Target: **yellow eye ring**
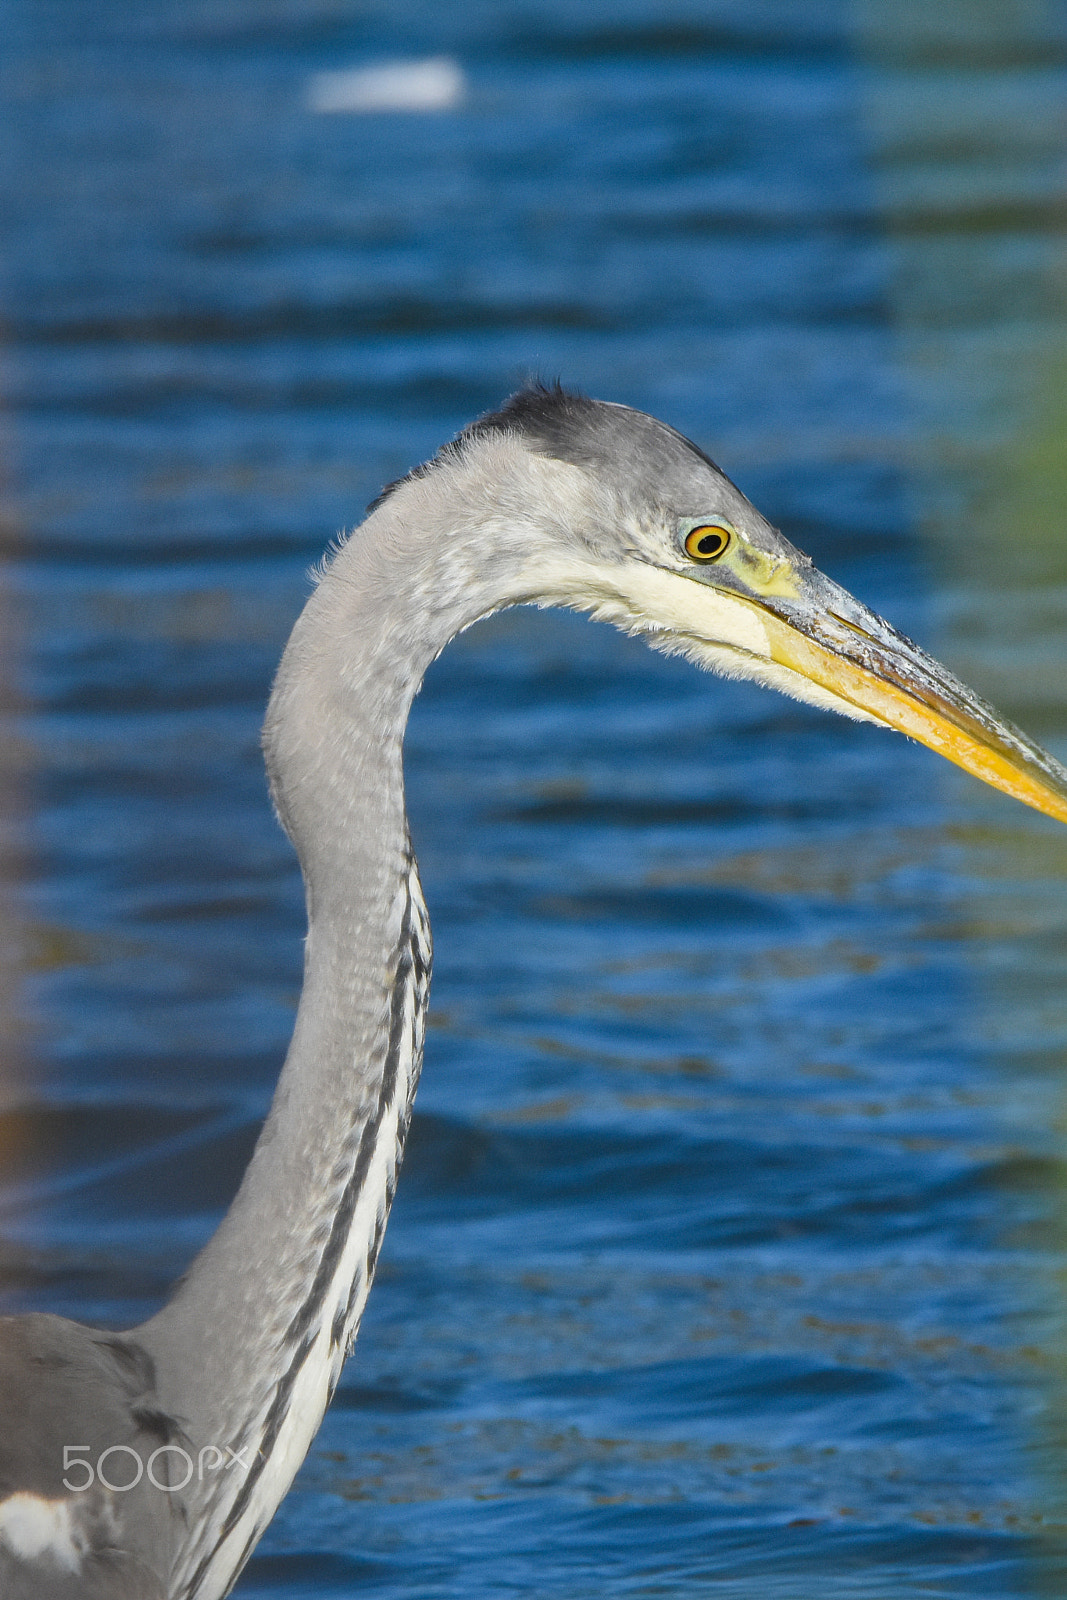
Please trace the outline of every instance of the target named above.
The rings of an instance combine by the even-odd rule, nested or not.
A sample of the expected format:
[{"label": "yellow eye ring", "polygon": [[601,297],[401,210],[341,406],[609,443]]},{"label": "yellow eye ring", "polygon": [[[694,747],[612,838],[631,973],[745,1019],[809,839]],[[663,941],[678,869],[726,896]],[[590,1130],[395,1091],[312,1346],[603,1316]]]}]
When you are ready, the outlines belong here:
[{"label": "yellow eye ring", "polygon": [[710,524],[695,527],[685,536],[684,547],[687,554],[696,561],[707,562],[713,561],[721,557],[729,547],[732,540],[732,530],[719,525]]}]

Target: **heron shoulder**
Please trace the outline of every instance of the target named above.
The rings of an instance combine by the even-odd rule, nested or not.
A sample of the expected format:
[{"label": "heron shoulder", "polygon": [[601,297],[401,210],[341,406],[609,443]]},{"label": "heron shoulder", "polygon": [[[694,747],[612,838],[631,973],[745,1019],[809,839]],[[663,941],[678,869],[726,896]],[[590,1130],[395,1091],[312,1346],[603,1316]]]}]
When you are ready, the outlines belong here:
[{"label": "heron shoulder", "polygon": [[162,1600],[174,1526],[183,1516],[177,1496],[157,1491],[151,1495],[125,1487],[135,1476],[141,1484],[151,1452],[181,1436],[178,1422],[162,1414],[155,1401],[153,1368],[147,1353],[133,1340],[45,1314],[0,1319],[0,1413],[6,1420],[0,1443],[0,1593],[8,1600],[87,1600],[94,1595]]}]

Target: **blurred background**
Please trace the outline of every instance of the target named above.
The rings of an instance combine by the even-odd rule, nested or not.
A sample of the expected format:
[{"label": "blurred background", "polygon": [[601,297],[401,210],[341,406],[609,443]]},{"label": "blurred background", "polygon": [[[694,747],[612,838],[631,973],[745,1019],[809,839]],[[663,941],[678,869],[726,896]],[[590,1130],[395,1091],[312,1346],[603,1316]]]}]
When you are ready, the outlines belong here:
[{"label": "blurred background", "polygon": [[[121,1325],[149,1314],[213,1227],[235,1189],[284,1052],[299,986],[303,911],[295,861],[269,810],[257,739],[272,670],[324,545],[379,489],[532,374],[650,410],[694,437],[814,559],[1067,759],[1067,11],[1056,0],[254,0],[3,0],[0,320],[0,1303]],[[518,611],[473,629],[433,668],[407,737],[410,807],[438,946],[431,1033],[408,1159],[358,1350],[308,1462],[238,1588],[250,1596],[450,1597],[1062,1595],[1064,1063],[1067,1046],[1067,845],[1061,832],[905,742],[694,671],[577,617]]]}]

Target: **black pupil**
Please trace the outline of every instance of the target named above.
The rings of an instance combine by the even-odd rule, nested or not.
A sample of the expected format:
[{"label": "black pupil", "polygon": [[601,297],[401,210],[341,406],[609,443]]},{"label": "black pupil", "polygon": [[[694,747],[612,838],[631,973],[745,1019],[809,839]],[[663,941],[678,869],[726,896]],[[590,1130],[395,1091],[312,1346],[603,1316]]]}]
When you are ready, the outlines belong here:
[{"label": "black pupil", "polygon": [[710,556],[718,554],[724,546],[724,536],[718,531],[706,533],[698,542],[697,549],[703,555]]}]

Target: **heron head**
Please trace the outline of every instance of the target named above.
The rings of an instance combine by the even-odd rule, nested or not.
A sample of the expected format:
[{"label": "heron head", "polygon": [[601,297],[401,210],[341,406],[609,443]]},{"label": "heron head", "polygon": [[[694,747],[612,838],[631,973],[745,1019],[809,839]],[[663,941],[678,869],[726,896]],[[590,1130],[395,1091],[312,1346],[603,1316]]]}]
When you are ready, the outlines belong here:
[{"label": "heron head", "polygon": [[519,392],[500,410],[470,426],[453,447],[462,456],[505,437],[546,467],[541,526],[552,534],[532,542],[513,597],[581,608],[726,676],[751,679],[809,703],[901,730],[993,786],[1060,820],[1067,821],[1067,771],[927,654],[830,579],[775,529],[701,450],[675,430],[638,411],[539,386]]}]

